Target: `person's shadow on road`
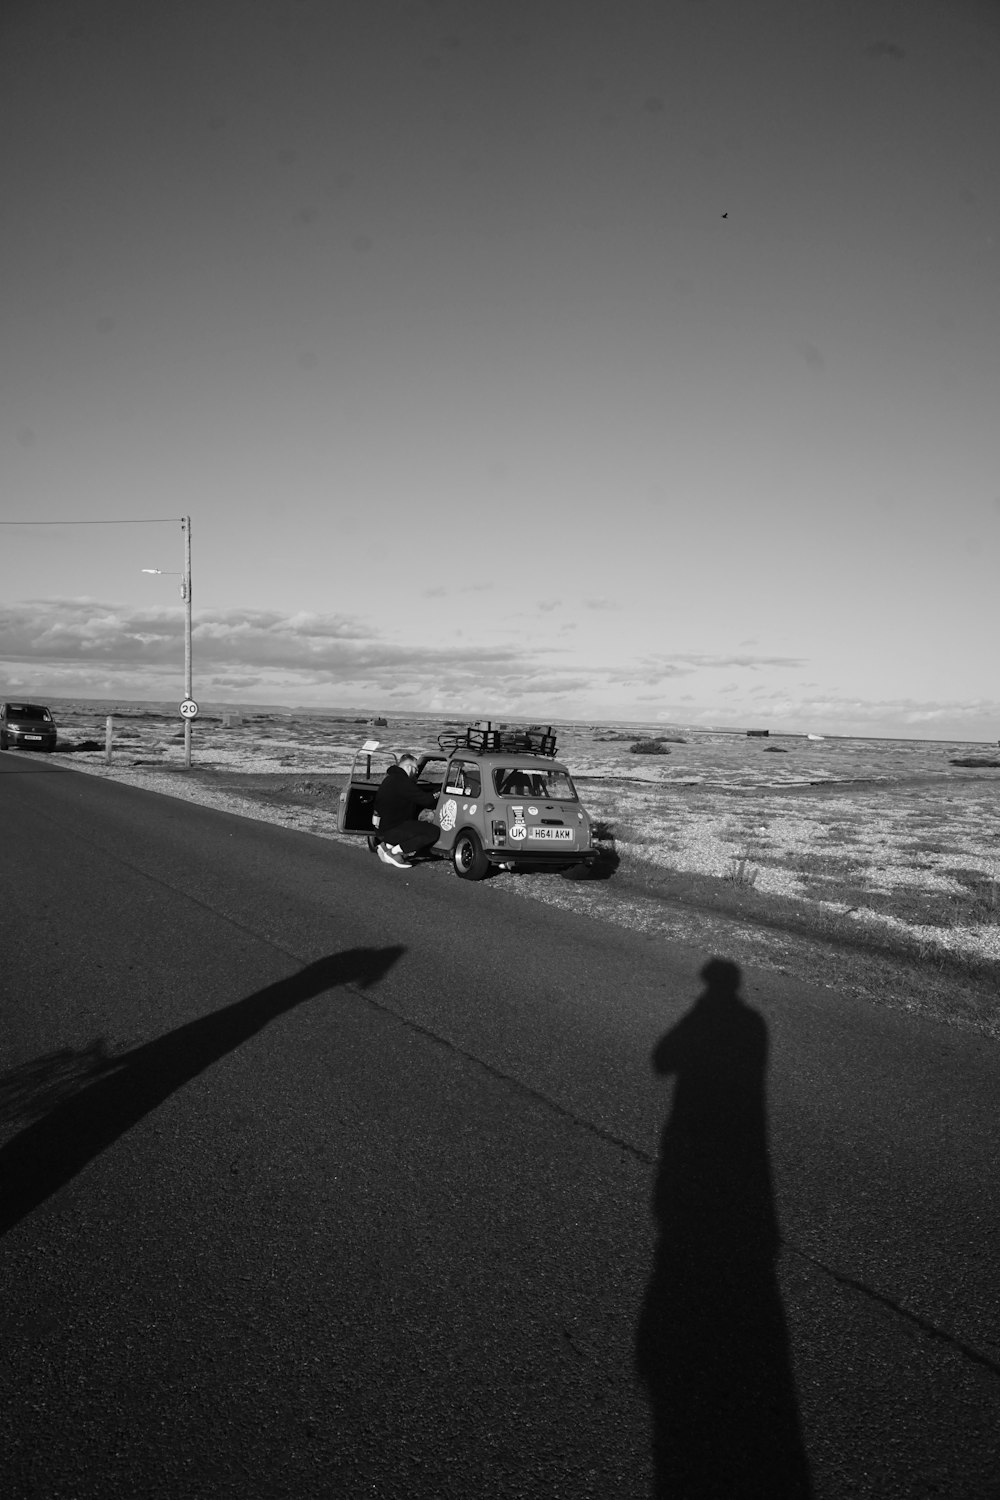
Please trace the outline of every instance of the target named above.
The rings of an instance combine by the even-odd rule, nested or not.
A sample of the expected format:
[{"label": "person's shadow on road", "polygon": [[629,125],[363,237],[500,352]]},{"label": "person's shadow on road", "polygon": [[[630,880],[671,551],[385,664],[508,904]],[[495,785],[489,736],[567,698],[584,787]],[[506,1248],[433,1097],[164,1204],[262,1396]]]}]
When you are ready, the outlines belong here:
[{"label": "person's shadow on road", "polygon": [[366,989],[383,977],[405,950],[394,945],[383,949],[353,949],[318,960],[280,981],[119,1056],[110,1058],[96,1051],[83,1086],[62,1097],[0,1149],[0,1237],[53,1194],[72,1180],[87,1164],[185,1084],[254,1036],[274,1019],[331,989],[350,984]]},{"label": "person's shadow on road", "polygon": [[636,1364],[651,1406],[655,1500],[735,1500],[739,1497],[808,1497],[812,1491],[801,1435],[785,1319],[776,1277],[779,1235],[769,1164],[765,1091],[768,1043],[766,1022],[739,996],[740,970],[735,964],[716,957],[700,971],[706,987],[693,1006],[658,1043],[651,1058],[657,1074],[676,1078],[672,1108],[663,1130],[653,1204],[658,1233],[654,1261],[637,1327]]}]

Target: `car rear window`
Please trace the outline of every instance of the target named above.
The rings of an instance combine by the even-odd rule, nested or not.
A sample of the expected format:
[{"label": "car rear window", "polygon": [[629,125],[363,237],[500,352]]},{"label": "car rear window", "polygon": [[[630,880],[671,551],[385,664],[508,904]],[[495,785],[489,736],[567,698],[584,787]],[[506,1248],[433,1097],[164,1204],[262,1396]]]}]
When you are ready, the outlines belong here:
[{"label": "car rear window", "polygon": [[577,800],[577,795],[569,774],[561,768],[553,767],[497,767],[493,773],[495,787],[498,795],[505,796],[531,797],[540,800]]}]

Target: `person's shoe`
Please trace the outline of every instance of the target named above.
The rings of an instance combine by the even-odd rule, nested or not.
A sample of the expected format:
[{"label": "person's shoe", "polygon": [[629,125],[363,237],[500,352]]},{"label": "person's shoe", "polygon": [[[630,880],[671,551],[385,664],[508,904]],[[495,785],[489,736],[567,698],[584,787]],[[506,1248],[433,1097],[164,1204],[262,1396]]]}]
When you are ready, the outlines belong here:
[{"label": "person's shoe", "polygon": [[410,863],[405,859],[397,846],[393,850],[380,843],[377,847],[377,853],[382,862],[393,865],[398,868],[411,868]]}]

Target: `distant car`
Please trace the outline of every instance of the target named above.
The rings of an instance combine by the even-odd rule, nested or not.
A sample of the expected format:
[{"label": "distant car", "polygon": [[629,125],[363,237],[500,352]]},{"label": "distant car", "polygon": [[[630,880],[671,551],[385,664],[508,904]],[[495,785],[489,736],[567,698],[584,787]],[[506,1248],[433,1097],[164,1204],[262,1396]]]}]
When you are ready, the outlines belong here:
[{"label": "distant car", "polygon": [[12,748],[25,749],[35,749],[50,752],[56,749],[57,729],[49,709],[43,705],[21,702],[6,702],[0,705],[0,751]]},{"label": "distant car", "polygon": [[[439,736],[439,751],[418,756],[417,784],[437,794],[435,820],[441,831],[438,843],[429,851],[430,857],[450,859],[459,878],[480,880],[493,868],[573,869],[596,863],[602,855],[592,844],[590,818],[579,798],[567,768],[555,760],[556,742],[550,730],[496,730],[490,724],[470,726],[459,733]],[[373,851],[380,836],[372,821],[375,796],[387,766],[395,762],[395,755],[369,740],[357,753],[348,783],[340,794],[338,825],[341,831],[365,835]]]}]

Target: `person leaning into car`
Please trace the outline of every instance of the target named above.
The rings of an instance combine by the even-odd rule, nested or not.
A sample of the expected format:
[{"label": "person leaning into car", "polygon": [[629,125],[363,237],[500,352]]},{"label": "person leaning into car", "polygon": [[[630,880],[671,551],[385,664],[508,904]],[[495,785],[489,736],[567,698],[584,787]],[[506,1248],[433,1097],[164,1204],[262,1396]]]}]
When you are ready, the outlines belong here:
[{"label": "person leaning into car", "polygon": [[378,856],[385,862],[407,869],[414,854],[433,846],[440,837],[440,829],[432,822],[436,794],[418,786],[416,782],[418,762],[412,754],[404,754],[387,772],[376,794],[374,808],[380,842],[377,847]]}]

